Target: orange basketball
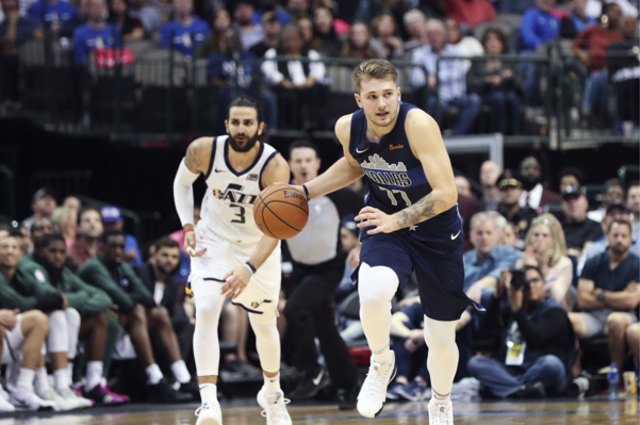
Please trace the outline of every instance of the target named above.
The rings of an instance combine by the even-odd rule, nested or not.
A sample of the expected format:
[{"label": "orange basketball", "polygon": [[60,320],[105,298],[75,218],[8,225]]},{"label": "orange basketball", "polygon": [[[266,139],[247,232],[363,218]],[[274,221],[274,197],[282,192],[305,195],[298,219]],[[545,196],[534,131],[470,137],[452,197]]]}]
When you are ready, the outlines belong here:
[{"label": "orange basketball", "polygon": [[268,236],[282,240],[291,238],[300,232],[304,227],[308,219],[309,212],[307,200],[304,193],[287,184],[281,183],[276,183],[267,187],[260,193],[253,206],[253,213],[255,221],[260,230]]}]

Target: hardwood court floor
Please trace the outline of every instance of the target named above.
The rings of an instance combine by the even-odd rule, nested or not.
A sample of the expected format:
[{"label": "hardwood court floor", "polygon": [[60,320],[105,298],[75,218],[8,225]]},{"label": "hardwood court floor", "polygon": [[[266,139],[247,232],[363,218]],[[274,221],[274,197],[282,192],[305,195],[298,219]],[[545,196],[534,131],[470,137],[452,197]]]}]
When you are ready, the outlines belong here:
[{"label": "hardwood court floor", "polygon": [[[455,425],[515,425],[519,424],[532,425],[640,425],[640,419],[637,399],[625,400],[615,402],[588,400],[584,401],[514,402],[455,403]],[[127,408],[87,410],[77,413],[28,416],[21,414],[16,417],[0,419],[0,424],[59,425],[190,425],[195,423],[194,410],[198,405],[165,406],[149,405],[134,405]],[[388,404],[377,419],[371,420],[360,417],[355,411],[341,412],[333,405],[323,405],[291,406],[290,411],[294,424],[317,425],[407,425],[428,424],[426,409],[426,402],[403,404]],[[260,411],[257,405],[247,401],[223,405],[224,425],[264,425],[264,419],[260,417]]]}]

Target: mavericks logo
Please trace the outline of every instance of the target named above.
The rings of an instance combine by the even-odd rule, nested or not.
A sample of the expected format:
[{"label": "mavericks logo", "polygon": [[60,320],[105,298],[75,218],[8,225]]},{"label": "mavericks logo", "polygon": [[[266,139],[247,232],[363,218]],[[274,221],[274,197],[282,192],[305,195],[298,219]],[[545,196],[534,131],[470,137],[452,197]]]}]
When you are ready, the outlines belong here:
[{"label": "mavericks logo", "polygon": [[400,162],[397,164],[390,164],[378,154],[374,154],[369,156],[367,160],[363,161],[361,165],[364,173],[370,180],[379,185],[387,186],[410,187],[412,182],[408,174],[407,169],[404,163]]},{"label": "mavericks logo", "polygon": [[234,204],[246,204],[253,205],[258,195],[254,194],[249,194],[243,193],[243,186],[238,184],[229,183],[226,189],[222,190],[218,189],[212,189],[213,194],[215,198],[220,200],[227,201]]}]

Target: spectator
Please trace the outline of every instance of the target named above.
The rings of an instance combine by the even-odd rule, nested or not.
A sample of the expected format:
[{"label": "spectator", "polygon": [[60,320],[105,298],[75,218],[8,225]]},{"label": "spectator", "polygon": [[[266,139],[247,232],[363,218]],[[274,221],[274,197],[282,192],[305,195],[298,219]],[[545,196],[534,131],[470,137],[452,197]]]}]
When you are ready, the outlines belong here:
[{"label": "spectator", "polygon": [[[474,68],[471,72],[472,80],[476,91],[481,95],[483,103],[491,106],[492,130],[504,134],[518,134],[522,129],[523,108],[522,103],[522,87],[516,73],[510,63],[505,62],[495,57],[484,61],[478,61],[474,63]],[[498,56],[507,54],[507,40],[503,31],[496,27],[485,30],[482,39],[482,44],[487,55]]]},{"label": "spectator", "polygon": [[153,297],[156,305],[164,307],[170,316],[172,325],[178,340],[183,359],[192,359],[192,345],[194,326],[190,323],[183,306],[185,295],[185,283],[178,282],[173,276],[180,262],[180,247],[177,242],[165,236],[153,244],[155,250],[152,258],[140,266],[137,271],[140,278]]},{"label": "spectator", "polygon": [[46,187],[44,187],[37,190],[32,197],[31,207],[33,214],[22,222],[22,225],[30,232],[31,227],[37,218],[44,217],[50,217],[57,205],[56,198],[53,189]]},{"label": "spectator", "polygon": [[637,140],[640,113],[639,109],[640,99],[640,59],[634,53],[639,43],[637,32],[638,27],[637,18],[630,16],[625,16],[622,25],[623,40],[611,43],[607,51],[607,60],[608,74],[616,95],[617,105],[617,113],[622,122],[623,135],[627,138]]},{"label": "spectator", "polygon": [[479,380],[493,396],[504,398],[543,398],[549,393],[559,394],[565,386],[569,373],[568,366],[574,349],[572,328],[566,312],[547,295],[542,271],[534,266],[525,266],[524,271],[505,272],[501,280],[504,282],[509,309],[503,322],[504,339],[503,350],[501,354],[502,361],[478,355],[473,357],[468,364],[469,373]]},{"label": "spectator", "polygon": [[497,181],[502,171],[500,166],[493,161],[487,160],[482,163],[480,169],[479,180],[482,187],[482,198],[481,202],[483,211],[493,211],[497,210],[500,199],[500,191],[497,185]]},{"label": "spectator", "polygon": [[67,248],[71,248],[76,238],[77,232],[78,210],[68,207],[63,206],[55,209],[51,217],[51,219],[56,230],[62,233],[65,239]]},{"label": "spectator", "polygon": [[314,30],[313,24],[312,20],[307,15],[296,20],[296,24],[300,30],[300,33],[302,37],[303,45],[303,49],[313,49],[317,50],[317,45]]},{"label": "spectator", "polygon": [[579,169],[574,167],[566,167],[561,169],[559,177],[559,192],[563,193],[568,186],[574,186],[578,188],[581,188],[585,180],[585,176],[583,172]]},{"label": "spectator", "polygon": [[193,14],[193,0],[173,0],[173,7],[174,19],[162,26],[161,35],[161,44],[163,48],[174,49],[186,56],[192,56],[194,52],[202,42],[210,36],[210,29],[207,23]]},{"label": "spectator", "polygon": [[522,177],[522,181],[524,190],[519,201],[522,206],[526,205],[539,212],[546,206],[551,204],[558,205],[562,202],[562,197],[557,193],[543,186],[543,179],[540,162],[533,156],[526,156],[520,163],[520,173]]},{"label": "spectator", "polygon": [[359,235],[359,231],[354,220],[355,214],[348,214],[341,219],[340,234],[340,240],[341,252],[348,254],[345,260],[344,271],[342,278],[338,287],[335,292],[336,303],[340,303],[345,298],[356,290],[356,288],[352,281],[351,276],[353,272],[357,267],[359,262],[359,252],[360,246]]},{"label": "spectator", "polygon": [[388,13],[382,13],[374,18],[372,22],[372,30],[373,36],[372,43],[377,45],[377,49],[383,52],[382,54],[382,58],[389,60],[401,58],[404,54],[403,43],[399,36],[396,23],[392,14]]},{"label": "spectator", "polygon": [[252,1],[241,0],[236,3],[234,14],[234,29],[236,29],[240,35],[243,48],[243,50],[248,50],[254,45],[260,42],[264,37],[263,27],[259,24],[254,23],[253,19],[254,11],[254,7]]},{"label": "spectator", "polygon": [[[288,26],[283,31],[278,49],[267,50],[262,67],[262,72],[268,84],[276,90],[278,101],[278,114],[281,122],[277,128],[294,129],[314,129],[319,127],[327,92],[325,65],[320,61],[320,55],[314,49],[304,50],[302,36],[299,28],[295,26]],[[287,56],[285,61],[274,61],[275,56]],[[300,62],[297,58],[306,58],[312,62]]]},{"label": "spectator", "polygon": [[338,57],[339,55],[341,45],[341,41],[335,27],[336,27],[333,13],[329,7],[320,6],[314,10],[314,28],[318,43],[317,48],[318,52],[325,57]]},{"label": "spectator", "polygon": [[[137,355],[145,369],[147,377],[147,395],[150,400],[158,402],[189,402],[198,391],[180,354],[180,349],[166,308],[158,306],[150,292],[125,261],[125,236],[121,231],[111,230],[103,234],[101,255],[95,257],[85,263],[78,271],[79,277],[88,283],[106,292],[116,306],[120,322],[130,337]],[[171,370],[179,385],[180,391],[174,390],[166,380],[155,359],[150,339],[150,331],[155,331],[162,346],[171,363]]]},{"label": "spectator", "polygon": [[601,222],[607,207],[611,203],[619,203],[624,201],[624,196],[625,192],[621,182],[616,178],[606,180],[601,195],[601,203],[600,207],[587,213],[587,217],[592,220],[597,222]]},{"label": "spectator", "polygon": [[463,175],[458,174],[454,177],[458,193],[458,202],[459,212],[462,218],[463,224],[463,232],[465,240],[464,249],[468,249],[471,247],[469,239],[469,223],[473,215],[481,211],[481,206],[471,189],[470,181]]},{"label": "spectator", "polygon": [[74,63],[78,65],[86,65],[88,56],[98,49],[110,48],[122,46],[122,41],[120,31],[114,26],[106,22],[107,12],[106,0],[88,0],[89,15],[87,22],[76,29],[73,35],[74,57]]},{"label": "spectator", "polygon": [[529,228],[531,221],[538,215],[535,210],[531,209],[528,205],[521,207],[519,202],[523,189],[521,178],[506,170],[498,179],[498,187],[501,194],[501,198],[498,207],[498,212],[504,216],[508,222],[513,223],[518,231],[518,239],[524,240]]},{"label": "spectator", "polygon": [[129,14],[130,4],[129,0],[112,0],[110,5],[109,22],[113,25],[119,27],[124,41],[126,42],[140,40],[144,38],[145,34],[144,28],[142,22],[137,18],[133,17]]},{"label": "spectator", "polygon": [[340,57],[345,58],[366,60],[365,59],[381,58],[382,52],[375,50],[371,42],[371,36],[367,24],[360,22],[355,22],[351,27],[347,37],[342,45],[340,52]]},{"label": "spectator", "polygon": [[605,252],[587,260],[578,284],[578,306],[582,312],[569,313],[577,338],[583,339],[599,335],[607,335],[609,340],[609,353],[619,370],[623,370],[623,363],[625,355],[625,333],[630,324],[637,322],[637,318],[634,312],[638,307],[640,300],[639,272],[640,268],[640,259],[629,251],[631,244],[631,224],[623,220],[615,220],[610,223],[607,233],[609,247]]},{"label": "spectator", "polygon": [[485,22],[491,22],[496,20],[496,13],[492,3],[488,0],[450,0],[445,2],[445,10],[448,17],[473,29],[479,24]]},{"label": "spectator", "polygon": [[[169,16],[169,2],[161,2],[157,0],[131,0],[130,15],[133,18],[139,19],[142,23],[146,34],[157,34],[160,30],[166,19],[165,16]],[[85,0],[79,0],[81,5]]]},{"label": "spectator", "polygon": [[[115,230],[124,232],[124,223],[120,209],[114,206],[103,206],[100,212],[102,219],[104,231]],[[125,260],[133,267],[138,266],[142,264],[142,258],[138,242],[136,237],[130,234],[126,234],[125,241]]]},{"label": "spectator", "polygon": [[544,280],[544,287],[554,302],[568,311],[572,309],[574,302],[573,296],[570,290],[573,280],[573,264],[567,255],[567,249],[563,231],[560,223],[552,214],[544,213],[534,219],[525,239],[524,256],[516,266],[533,265],[541,270]]},{"label": "spectator", "polygon": [[632,214],[632,221],[633,229],[634,233],[640,231],[640,182],[632,182],[627,189],[626,199],[626,203]]},{"label": "spectator", "polygon": [[281,33],[282,27],[280,22],[274,12],[265,12],[262,16],[262,25],[264,32],[264,38],[259,42],[253,45],[248,51],[257,58],[262,58],[269,49],[277,48]]},{"label": "spectator", "polygon": [[459,109],[457,120],[452,131],[452,135],[460,135],[469,133],[480,109],[480,99],[478,95],[467,93],[466,79],[467,67],[465,61],[456,59],[446,60],[446,56],[460,56],[459,48],[447,44],[445,28],[442,21],[432,19],[427,22],[427,32],[431,44],[413,50],[412,61],[415,66],[412,76],[412,85],[416,88],[424,90],[426,97],[426,111],[437,117],[441,110],[447,111],[449,107],[454,106]]},{"label": "spectator", "polygon": [[[87,339],[85,346],[86,360],[86,373],[83,388],[84,397],[105,405],[118,405],[129,401],[128,397],[111,391],[107,386],[101,383],[104,371],[105,359],[109,364],[115,345],[114,341],[109,345],[109,325],[108,313],[113,304],[109,296],[104,292],[85,283],[66,266],[67,252],[64,237],[58,233],[48,235],[39,241],[37,251],[34,259],[45,269],[47,280],[52,286],[65,296],[69,306],[80,313],[80,331],[78,337],[82,339]],[[70,356],[70,367],[72,368],[73,362]]]},{"label": "spectator", "polygon": [[507,222],[503,230],[503,234],[500,240],[501,244],[517,249],[522,246],[523,241],[518,238],[518,230],[513,223]]},{"label": "spectator", "polygon": [[597,19],[589,16],[586,9],[587,0],[572,0],[570,5],[569,14],[570,12],[567,28],[563,28],[562,35],[566,38],[575,38],[576,35],[584,30],[589,26],[597,23]]},{"label": "spectator", "polygon": [[423,12],[418,9],[411,9],[404,14],[403,21],[405,31],[408,35],[408,40],[404,43],[403,48],[406,54],[410,55],[413,50],[424,45],[428,45],[429,42],[426,30],[426,25],[427,19]]},{"label": "spectator", "polygon": [[293,21],[296,21],[301,18],[309,15],[310,7],[308,0],[287,0],[286,4],[287,4],[286,8]]},{"label": "spectator", "polygon": [[[484,55],[484,47],[475,37],[464,34],[459,22],[452,18],[448,18],[444,20],[447,37],[447,43],[457,47],[461,56],[471,57]],[[472,67],[470,61],[467,61],[468,67]]]},{"label": "spectator", "polygon": [[76,238],[69,252],[70,256],[70,266],[73,271],[82,265],[87,261],[97,255],[98,251],[99,240],[103,233],[104,229],[101,214],[96,208],[90,207],[86,207],[79,212],[78,219],[78,226]]},{"label": "spectator", "polygon": [[603,8],[603,12],[598,25],[591,25],[581,32],[573,42],[572,49],[580,61],[584,63],[589,69],[589,75],[586,81],[582,98],[582,114],[588,118],[598,117],[602,119],[604,123],[608,123],[608,95],[609,75],[607,71],[607,57],[606,52],[609,45],[613,42],[622,40],[622,33],[620,27],[622,14],[619,6],[614,3],[606,3]]},{"label": "spectator", "polygon": [[587,218],[588,200],[583,194],[581,190],[573,186],[568,186],[563,194],[563,199],[562,206],[564,217],[562,223],[569,255],[579,257],[581,253],[587,244],[596,240],[602,235],[602,230],[597,222]]},{"label": "spectator", "polygon": [[231,18],[228,11],[225,9],[221,8],[215,10],[212,14],[212,19],[211,24],[212,30],[210,34],[210,37],[202,42],[195,51],[196,52],[195,56],[198,58],[208,58],[213,54],[223,51],[220,44],[225,35],[231,28]]},{"label": "spectator", "polygon": [[33,21],[50,30],[53,37],[70,37],[73,33],[73,31],[78,24],[78,15],[75,6],[70,2],[63,0],[38,0],[32,3],[28,10],[28,15]]}]

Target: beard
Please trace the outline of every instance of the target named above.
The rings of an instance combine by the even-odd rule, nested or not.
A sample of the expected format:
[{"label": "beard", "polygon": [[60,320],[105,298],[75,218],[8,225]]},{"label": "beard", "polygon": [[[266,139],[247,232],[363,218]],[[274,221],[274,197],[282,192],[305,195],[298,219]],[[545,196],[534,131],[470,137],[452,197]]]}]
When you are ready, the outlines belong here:
[{"label": "beard", "polygon": [[259,141],[260,137],[257,132],[253,136],[248,139],[243,146],[239,145],[238,141],[234,137],[229,134],[229,142],[232,149],[238,152],[247,152],[253,148],[258,141]]}]

